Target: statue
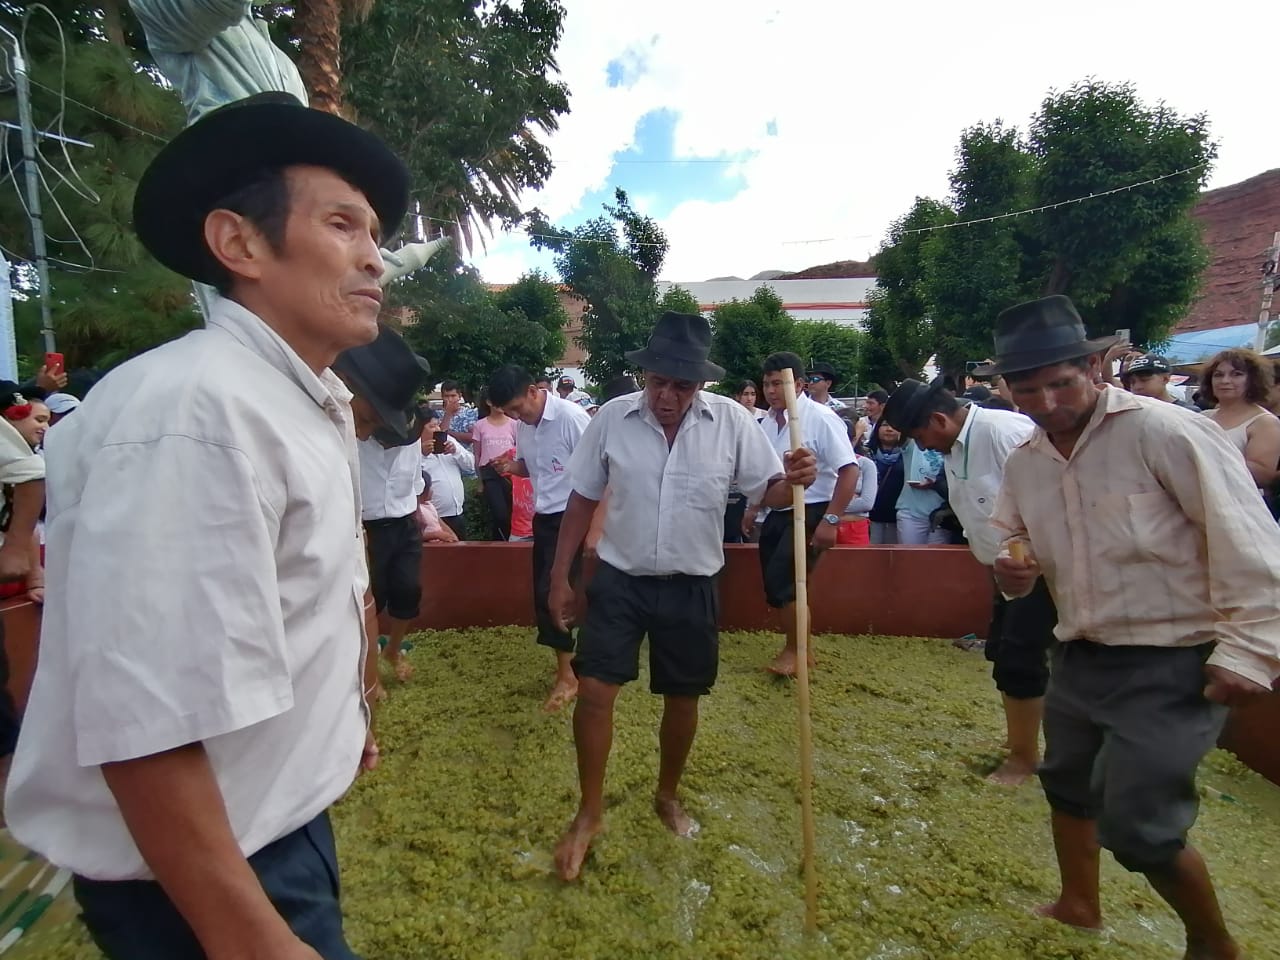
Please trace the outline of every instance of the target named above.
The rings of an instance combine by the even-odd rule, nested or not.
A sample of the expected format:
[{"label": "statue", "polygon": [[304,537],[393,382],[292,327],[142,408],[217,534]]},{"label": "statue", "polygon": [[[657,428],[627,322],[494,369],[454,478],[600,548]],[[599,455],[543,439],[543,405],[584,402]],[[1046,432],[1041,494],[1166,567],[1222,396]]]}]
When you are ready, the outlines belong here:
[{"label": "statue", "polygon": [[[265,21],[253,17],[251,0],[128,0],[144,29],[150,51],[167,80],[176,88],[187,111],[188,124],[224,104],[266,91],[287,92],[306,104],[309,98],[295,64],[271,41]],[[385,269],[380,282],[383,287],[421,267],[449,241],[440,239],[428,242],[407,244],[394,251],[382,249]],[[203,306],[209,293],[197,286],[197,296]]]}]

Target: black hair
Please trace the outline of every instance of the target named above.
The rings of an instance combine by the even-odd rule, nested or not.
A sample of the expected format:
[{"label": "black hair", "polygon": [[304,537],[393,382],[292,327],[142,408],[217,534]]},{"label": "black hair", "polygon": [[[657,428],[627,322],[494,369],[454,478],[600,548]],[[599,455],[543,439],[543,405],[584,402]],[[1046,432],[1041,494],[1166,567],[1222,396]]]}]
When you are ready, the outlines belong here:
[{"label": "black hair", "polygon": [[899,431],[907,433],[925,426],[933,413],[940,413],[949,416],[957,412],[962,404],[950,390],[943,388],[934,392],[924,400],[911,423],[903,423]]},{"label": "black hair", "polygon": [[1004,410],[1012,412],[1016,412],[1017,408],[1014,404],[999,394],[993,394],[979,405],[985,408],[990,409]]},{"label": "black hair", "polygon": [[[1026,370],[1006,373],[1002,375],[1006,383],[1011,385],[1029,379],[1043,367],[1039,367]],[[1074,358],[1060,362],[1061,364],[1083,369],[1088,369],[1090,356],[1086,356]],[[1056,366],[1060,364],[1048,364],[1044,366]]]},{"label": "black hair", "polygon": [[442,395],[447,392],[454,392],[462,394],[462,390],[458,381],[453,379],[443,380],[439,388]]},{"label": "black hair", "polygon": [[805,365],[797,354],[790,352],[776,352],[766,357],[762,366],[762,373],[767,374],[788,369],[792,369],[796,382],[803,382],[805,375]]},{"label": "black hair", "polygon": [[492,374],[488,384],[489,402],[503,408],[520,394],[525,392],[534,382],[527,370],[517,365],[505,365]]},{"label": "black hair", "polygon": [[[247,182],[216,201],[209,210],[226,209],[240,215],[252,223],[263,235],[271,249],[277,253],[283,251],[287,223],[291,206],[291,200],[288,182],[283,167],[258,170]],[[233,274],[208,251],[208,257],[214,269],[213,286],[223,296],[229,295],[234,282]]]},{"label": "black hair", "polygon": [[535,384],[545,383],[550,387],[554,378],[545,373],[538,376],[534,381]]},{"label": "black hair", "polygon": [[732,391],[732,396],[736,399],[740,397],[748,388],[757,390],[754,380],[744,379],[735,384]]},{"label": "black hair", "polygon": [[624,374],[611,379],[602,387],[601,394],[602,402],[607,402],[618,397],[635,393],[640,389],[636,381],[632,376]]},{"label": "black hair", "polygon": [[869,393],[865,399],[876,401],[882,405],[888,402],[889,396],[887,392],[881,389],[879,389]]}]

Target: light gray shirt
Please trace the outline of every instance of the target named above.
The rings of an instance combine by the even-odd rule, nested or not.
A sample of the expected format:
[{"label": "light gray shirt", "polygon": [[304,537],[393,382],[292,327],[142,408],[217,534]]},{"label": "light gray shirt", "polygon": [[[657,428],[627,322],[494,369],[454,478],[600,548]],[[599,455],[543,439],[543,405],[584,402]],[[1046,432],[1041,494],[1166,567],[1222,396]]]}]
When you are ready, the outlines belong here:
[{"label": "light gray shirt", "polygon": [[633,576],[714,575],[723,567],[723,516],[730,483],[735,481],[751,502],[760,502],[771,478],[783,476],[783,463],[750,413],[734,400],[704,392],[697,394],[670,447],[642,392],[614,399],[600,408],[577,446],[569,467],[573,488],[580,496],[599,501],[608,485],[610,491],[598,554],[601,560]]},{"label": "light gray shirt", "polygon": [[[828,407],[802,394],[796,398],[803,446],[814,454],[818,462],[818,478],[805,492],[804,503],[809,504],[829,502],[835,492],[839,470],[857,460],[844,421]],[[778,414],[770,410],[760,422],[760,428],[780,457],[790,450],[790,420],[786,410],[780,411],[782,420],[779,424]]]},{"label": "light gray shirt", "polygon": [[288,92],[305,104],[309,99],[297,69],[287,55],[271,42],[266,22],[253,18],[248,0],[130,0],[130,6],[144,28],[148,47],[165,77],[177,87],[192,123],[218,106],[266,91]]},{"label": "light gray shirt", "polygon": [[541,420],[535,425],[517,422],[517,459],[523,460],[535,493],[535,514],[556,514],[565,510],[572,488],[568,471],[571,455],[592,419],[580,405],[543,390],[546,400]]}]

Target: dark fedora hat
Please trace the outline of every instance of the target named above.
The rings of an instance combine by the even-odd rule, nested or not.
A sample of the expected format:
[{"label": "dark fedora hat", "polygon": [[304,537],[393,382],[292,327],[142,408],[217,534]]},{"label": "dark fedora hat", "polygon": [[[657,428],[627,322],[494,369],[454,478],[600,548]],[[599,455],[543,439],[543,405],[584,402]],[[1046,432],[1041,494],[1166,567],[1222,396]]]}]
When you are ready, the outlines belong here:
[{"label": "dark fedora hat", "polygon": [[[344,378],[353,392],[370,403],[383,422],[386,431],[402,444],[415,440],[414,424],[420,434],[423,421],[415,399],[430,375],[430,365],[424,358],[417,356],[399,334],[381,322],[376,340],[368,344],[346,350],[335,359],[332,368]],[[384,445],[396,445],[384,440]]]},{"label": "dark fedora hat", "polygon": [[818,375],[830,380],[833,389],[839,384],[840,379],[834,368],[831,364],[823,362],[813,363],[807,372],[810,375]]},{"label": "dark fedora hat", "polygon": [[331,169],[364,193],[379,219],[384,239],[395,233],[407,209],[409,176],[405,165],[377,136],[333,114],[305,107],[290,94],[272,92],[255,95],[217,108],[181,132],[157,154],[139,180],[133,207],[134,227],[142,243],[163,265],[193,280],[210,283],[223,273],[204,242],[204,221],[219,201],[263,172],[302,164]]},{"label": "dark fedora hat", "polygon": [[881,416],[881,421],[886,422],[895,429],[905,434],[922,426],[927,418],[924,412],[930,400],[945,388],[945,381],[940,376],[928,385],[913,379],[904,380],[891,395],[885,404]]},{"label": "dark fedora hat", "polygon": [[1081,317],[1068,296],[1054,295],[1012,306],[1001,312],[996,320],[994,361],[975,370],[975,374],[985,376],[1031,370],[1103,352],[1120,341],[1118,335],[1089,340]]},{"label": "dark fedora hat", "polygon": [[644,348],[626,352],[624,357],[639,368],[678,379],[699,382],[716,381],[724,375],[724,369],[708,360],[711,342],[711,328],[707,320],[700,315],[667,311],[659,318]]}]

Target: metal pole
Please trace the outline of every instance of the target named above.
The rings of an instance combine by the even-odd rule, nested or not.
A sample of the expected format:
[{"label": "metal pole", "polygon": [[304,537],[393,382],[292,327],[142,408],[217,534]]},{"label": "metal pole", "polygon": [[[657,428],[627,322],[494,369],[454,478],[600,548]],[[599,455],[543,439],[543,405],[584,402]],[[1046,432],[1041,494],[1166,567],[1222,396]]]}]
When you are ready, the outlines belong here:
[{"label": "metal pole", "polygon": [[46,352],[56,352],[54,332],[52,328],[46,240],[40,201],[40,193],[34,131],[31,111],[29,78],[21,47],[15,38],[13,59],[19,110],[28,211],[33,237],[33,246],[38,279],[43,338]]},{"label": "metal pole", "polygon": [[1263,293],[1254,346],[1256,352],[1261,353],[1265,348],[1266,335],[1269,326],[1273,297],[1280,274],[1277,265],[1280,260],[1280,230],[1273,235],[1273,243],[1269,251],[1267,263],[1264,267]]}]

